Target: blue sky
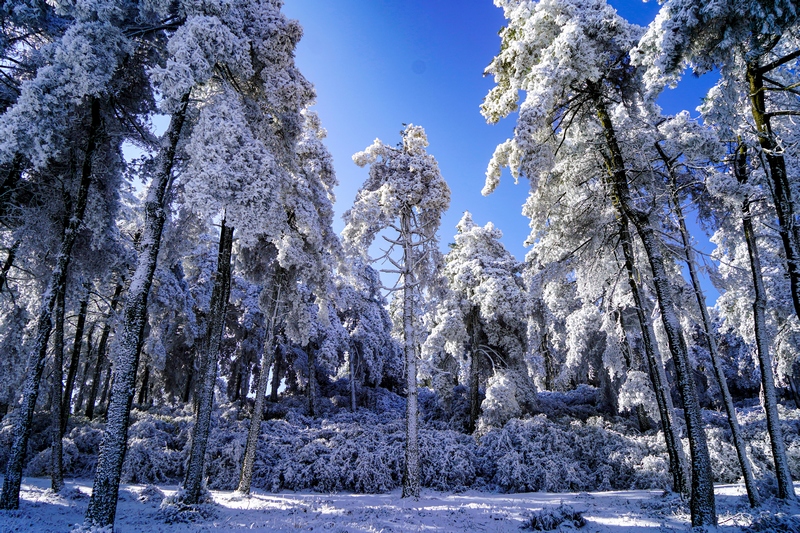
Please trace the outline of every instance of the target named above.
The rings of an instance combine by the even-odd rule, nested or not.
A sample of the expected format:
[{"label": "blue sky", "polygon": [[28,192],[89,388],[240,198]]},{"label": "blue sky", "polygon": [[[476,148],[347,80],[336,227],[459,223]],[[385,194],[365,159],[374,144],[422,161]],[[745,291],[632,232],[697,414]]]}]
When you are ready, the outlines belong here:
[{"label": "blue sky", "polygon": [[[503,243],[521,261],[526,251],[523,243],[528,234],[528,220],[520,214],[529,187],[525,180],[516,185],[507,173],[496,192],[486,198],[481,195],[485,170],[496,145],[511,136],[515,118],[510,117],[496,125],[488,125],[478,111],[480,103],[494,82],[482,72],[499,50],[500,42],[497,32],[506,24],[501,10],[487,0],[286,0],[283,13],[300,21],[305,34],[297,49],[297,64],[305,76],[316,85],[317,101],[315,108],[329,134],[326,143],[333,156],[340,185],[337,190],[335,230],[342,230],[341,214],[350,207],[368,172],[352,163],[351,155],[366,148],[376,137],[389,144],[396,144],[404,122],[424,126],[430,141],[429,152],[435,156],[452,191],[451,209],[443,218],[440,236],[443,243],[452,242],[456,224],[466,209],[472,213],[476,223],[494,222],[504,233]],[[687,75],[676,90],[666,92],[659,101],[667,114],[687,109],[696,117],[696,108],[712,81]],[[653,19],[659,7],[655,1],[609,0],[621,15],[634,23],[645,25]]]}]

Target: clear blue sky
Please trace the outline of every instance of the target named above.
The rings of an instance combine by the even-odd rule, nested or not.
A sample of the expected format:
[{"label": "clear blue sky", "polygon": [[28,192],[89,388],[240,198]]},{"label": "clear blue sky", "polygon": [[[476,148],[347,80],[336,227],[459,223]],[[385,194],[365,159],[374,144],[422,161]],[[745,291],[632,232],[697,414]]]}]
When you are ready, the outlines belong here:
[{"label": "clear blue sky", "polygon": [[[507,173],[497,191],[485,198],[481,194],[485,170],[496,145],[511,136],[515,118],[510,117],[496,125],[487,125],[479,111],[480,102],[493,85],[492,78],[481,75],[500,47],[499,30],[506,24],[501,10],[487,0],[285,0],[284,14],[299,21],[305,30],[297,51],[297,65],[317,89],[317,110],[328,133],[326,143],[333,156],[340,184],[337,193],[335,230],[342,230],[341,214],[350,207],[368,172],[352,163],[351,155],[366,148],[376,137],[390,145],[399,142],[403,122],[424,126],[430,141],[429,152],[435,156],[452,191],[451,207],[443,220],[440,235],[442,243],[452,242],[455,226],[465,209],[471,212],[477,224],[493,221],[504,233],[503,243],[521,261],[525,255],[524,241],[528,234],[528,220],[520,214],[529,188],[525,180],[516,185]],[[687,76],[676,90],[665,93],[659,101],[667,114],[689,109],[692,115],[712,81]],[[653,19],[659,7],[655,1],[610,0],[611,5],[630,21],[644,26]]]}]

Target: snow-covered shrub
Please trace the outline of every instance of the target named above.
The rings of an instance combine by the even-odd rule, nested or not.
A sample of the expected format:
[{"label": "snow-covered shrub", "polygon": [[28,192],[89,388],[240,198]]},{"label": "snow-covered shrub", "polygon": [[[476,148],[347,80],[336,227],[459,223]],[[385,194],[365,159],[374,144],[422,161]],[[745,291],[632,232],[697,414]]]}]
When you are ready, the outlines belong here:
[{"label": "snow-covered shrub", "polygon": [[184,494],[181,488],[172,495],[163,499],[160,506],[157,514],[157,518],[167,524],[186,523],[209,520],[218,516],[218,505],[214,502],[210,492],[207,490],[202,490],[197,504],[188,504],[184,503]]},{"label": "snow-covered shrub", "polygon": [[520,415],[522,411],[517,399],[517,387],[513,380],[502,372],[498,372],[489,379],[486,390],[485,398],[481,404],[482,413],[479,422],[479,427],[482,432],[492,427],[501,427],[509,420]]},{"label": "snow-covered shrub", "polygon": [[586,523],[581,512],[577,511],[572,507],[563,503],[556,507],[550,506],[537,511],[527,512],[521,528],[537,531],[550,531],[554,530],[563,524],[574,527],[579,528],[583,527]]},{"label": "snow-covered shrub", "polygon": [[714,481],[720,483],[736,483],[741,480],[742,474],[737,454],[735,447],[730,443],[731,439],[729,433],[718,427],[706,427],[706,433]]},{"label": "snow-covered shrub", "polygon": [[137,500],[142,503],[156,504],[160,505],[165,498],[165,493],[155,485],[149,484],[138,492]]},{"label": "snow-covered shrub", "polygon": [[576,388],[565,392],[555,391],[538,391],[538,410],[551,417],[567,416],[585,420],[592,416],[597,416],[601,413],[598,408],[600,398],[597,388],[582,383]]},{"label": "snow-covered shrub", "polygon": [[507,492],[544,491],[555,492],[606,489],[628,489],[639,485],[642,480],[636,476],[636,470],[641,467],[643,459],[655,452],[646,442],[623,435],[621,427],[614,427],[598,418],[591,418],[585,423],[574,420],[568,424],[552,422],[543,414],[526,420],[513,419],[502,428],[490,431],[482,437],[478,452],[483,459],[482,472],[488,482]]},{"label": "snow-covered shrub", "polygon": [[451,430],[435,431],[422,429],[420,433],[420,447],[421,481],[424,486],[443,491],[463,491],[473,485],[476,479],[476,468],[475,443],[472,437]]},{"label": "snow-covered shrub", "polygon": [[161,483],[182,478],[185,458],[184,447],[186,443],[181,434],[181,418],[171,419],[159,416],[149,416],[140,412],[136,414],[137,419],[129,428],[128,446],[123,467],[122,476],[123,482],[134,483]]},{"label": "snow-covered shrub", "polygon": [[788,515],[782,512],[774,513],[772,511],[764,510],[757,516],[749,527],[742,529],[747,533],[760,533],[764,532],[775,533],[800,533],[800,519],[796,516]]}]

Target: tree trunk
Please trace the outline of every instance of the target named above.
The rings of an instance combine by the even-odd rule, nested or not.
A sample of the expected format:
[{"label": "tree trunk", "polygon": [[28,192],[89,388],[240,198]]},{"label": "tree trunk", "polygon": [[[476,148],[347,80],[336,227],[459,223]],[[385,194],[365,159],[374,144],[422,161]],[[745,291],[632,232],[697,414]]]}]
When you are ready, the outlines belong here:
[{"label": "tree trunk", "polygon": [[88,306],[89,295],[88,290],[80,303],[80,308],[75,333],[69,366],[66,379],[62,401],[60,417],[60,430],[62,437],[65,433],[71,411],[71,403],[75,380],[79,364]]},{"label": "tree trunk", "polygon": [[0,509],[17,509],[19,505],[19,495],[22,473],[28,442],[32,429],[33,416],[46,357],[47,347],[52,327],[52,313],[56,300],[65,289],[68,268],[74,244],[84,217],[92,174],[92,162],[102,127],[99,100],[91,98],[91,122],[77,196],[72,213],[62,239],[51,278],[43,295],[37,321],[35,339],[31,351],[32,357],[29,363],[27,377],[24,385],[22,401],[15,424],[14,439],[9,455],[0,504]]},{"label": "tree trunk", "polygon": [[[745,199],[742,206],[742,223],[749,256],[755,296],[753,305],[755,337],[762,383],[763,400],[778,486],[778,498],[788,500],[796,500],[796,497],[788,464],[778,412],[774,380],[769,345],[765,314],[767,296],[762,277],[762,272],[750,208],[750,199]],[[747,183],[746,154],[743,147],[737,153],[734,165],[737,179],[742,184]]]},{"label": "tree trunk", "polygon": [[103,328],[97,350],[95,363],[89,395],[86,402],[86,407],[85,416],[90,419],[94,418],[94,413],[96,400],[106,356],[107,345],[115,313],[120,300],[120,296],[123,289],[123,284],[120,280],[116,287],[110,303],[109,312]]},{"label": "tree trunk", "polygon": [[468,432],[472,434],[475,430],[480,413],[479,388],[480,380],[480,344],[479,340],[480,326],[480,312],[478,308],[473,306],[468,318],[469,323],[467,329],[470,336],[470,374],[469,393],[470,409],[468,425]]},{"label": "tree trunk", "polygon": [[316,416],[316,397],[317,393],[316,372],[315,365],[316,367],[316,356],[317,346],[313,343],[311,343],[308,348],[308,378],[307,395],[309,414],[312,418]]},{"label": "tree trunk", "polygon": [[65,291],[61,291],[56,300],[54,315],[52,385],[51,396],[51,490],[56,493],[60,492],[64,487],[63,464],[63,447],[61,427],[62,393],[64,338],[65,300]]},{"label": "tree trunk", "polygon": [[137,402],[138,406],[143,406],[147,399],[147,392],[149,384],[150,366],[145,364],[144,370],[142,378],[142,382],[140,387]]},{"label": "tree trunk", "polygon": [[202,372],[198,392],[198,410],[192,434],[192,444],[184,482],[184,502],[188,504],[197,504],[201,495],[206,451],[211,425],[211,417],[213,406],[214,389],[217,375],[217,365],[225,323],[225,317],[231,282],[231,258],[234,228],[226,226],[224,217],[222,221],[218,255],[217,272],[210,303],[208,332],[199,350]]},{"label": "tree trunk", "polygon": [[349,355],[349,363],[350,385],[350,399],[351,411],[354,412],[357,410],[356,383],[356,363],[355,365],[356,350],[354,346],[351,346],[351,351]]},{"label": "tree trunk", "polygon": [[657,142],[656,147],[669,172],[669,179],[670,193],[674,212],[679,224],[685,262],[688,268],[696,301],[702,317],[704,331],[714,372],[718,382],[737,454],[741,467],[750,505],[755,508],[760,500],[752,470],[752,466],[746,452],[746,443],[741,433],[732,397],[729,390],[720,358],[711,320],[706,305],[705,297],[701,287],[693,251],[677,191],[677,182],[672,164],[669,158]]},{"label": "tree trunk", "polygon": [[107,401],[111,387],[113,387],[114,377],[112,370],[112,365],[110,361],[107,362],[105,376],[103,382],[103,386],[99,402],[98,401],[97,407],[104,417],[104,419],[107,419]]},{"label": "tree trunk", "polygon": [[779,144],[772,130],[769,117],[766,113],[766,105],[763,72],[756,64],[748,63],[746,75],[750,88],[751,111],[758,134],[758,140],[768,166],[773,200],[778,219],[778,229],[784,249],[793,305],[796,314],[800,319],[800,268],[797,263],[800,259],[800,245],[797,240],[793,199],[782,148]]},{"label": "tree trunk", "polygon": [[87,380],[92,360],[93,344],[93,335],[96,324],[93,322],[91,327],[87,336],[87,344],[85,361],[79,382],[80,384],[73,412],[78,413],[82,410],[86,391]]},{"label": "tree trunk", "polygon": [[652,271],[654,287],[670,349],[675,365],[679,390],[684,404],[684,413],[690,445],[692,473],[690,506],[692,526],[716,526],[717,521],[710,458],[698,400],[685,342],[683,338],[671,293],[669,278],[665,269],[659,241],[647,216],[632,210],[633,204],[628,186],[628,179],[623,158],[611,120],[599,95],[599,91],[594,88],[594,102],[608,150],[607,161],[612,181],[612,196],[618,211],[629,217],[633,213],[632,220],[640,237]]},{"label": "tree trunk", "polygon": [[5,261],[0,272],[0,295],[3,291],[7,286],[7,279],[8,273],[13,265],[16,255],[18,249],[21,243],[21,240],[16,240],[9,250]]},{"label": "tree trunk", "polygon": [[254,407],[251,419],[239,482],[236,492],[243,494],[249,494],[251,486],[256,449],[260,432],[260,425],[263,418],[263,414],[270,367],[274,358],[275,349],[274,344],[276,323],[281,306],[280,302],[283,279],[282,271],[279,266],[273,282],[271,302],[272,308],[268,314],[268,320],[261,359],[261,369],[258,381]]},{"label": "tree trunk", "polygon": [[282,360],[281,353],[276,349],[273,365],[270,395],[270,402],[277,403],[278,399],[278,390],[280,385],[282,369]]},{"label": "tree trunk", "polygon": [[164,136],[158,169],[152,179],[145,202],[145,219],[140,251],[124,308],[122,326],[115,340],[115,381],[107,414],[108,421],[100,446],[92,493],[85,519],[90,526],[113,526],[115,516],[121,472],[125,453],[130,412],[133,397],[138,359],[142,343],[147,313],[147,301],[156,266],[161,237],[167,213],[167,190],[170,184],[175,153],[185,119],[189,98],[188,93],[182,97],[180,109],[172,115],[170,126]]},{"label": "tree trunk", "polygon": [[401,213],[400,220],[401,238],[403,246],[403,332],[404,350],[406,369],[406,437],[405,464],[402,485],[402,497],[419,499],[420,494],[420,474],[418,424],[418,400],[414,308],[414,294],[416,282],[413,266],[414,261],[411,224],[411,215],[410,208],[406,208]]},{"label": "tree trunk", "polygon": [[626,215],[618,207],[617,212],[619,217],[621,246],[630,289],[632,294],[641,331],[649,373],[653,386],[670,463],[670,469],[673,479],[673,491],[680,494],[690,494],[690,485],[685,456],[679,434],[673,419],[674,410],[668,382],[662,359],[655,349],[657,345],[652,323],[648,318],[649,314],[649,307],[639,289],[634,259],[634,255],[628,219]]}]

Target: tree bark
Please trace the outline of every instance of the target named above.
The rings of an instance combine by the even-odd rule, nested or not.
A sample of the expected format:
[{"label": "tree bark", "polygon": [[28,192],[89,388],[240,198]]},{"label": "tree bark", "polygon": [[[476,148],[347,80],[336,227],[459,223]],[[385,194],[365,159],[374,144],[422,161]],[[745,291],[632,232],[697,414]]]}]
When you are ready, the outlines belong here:
[{"label": "tree bark", "polygon": [[752,470],[752,466],[746,452],[746,443],[741,433],[732,397],[729,390],[720,358],[711,320],[706,305],[705,297],[701,287],[693,251],[677,191],[677,181],[672,163],[659,144],[655,145],[668,170],[670,193],[674,213],[678,221],[685,262],[688,268],[696,301],[701,314],[705,336],[708,346],[714,372],[718,382],[726,411],[732,436],[743,475],[750,505],[755,508],[760,500]]},{"label": "tree bark", "polygon": [[349,354],[349,363],[350,385],[350,397],[351,411],[354,412],[357,410],[356,381],[356,366],[355,362],[356,354],[356,350],[355,346],[351,344],[351,350]]},{"label": "tree bark", "polygon": [[418,499],[420,495],[420,473],[419,456],[417,375],[414,310],[414,294],[416,282],[416,278],[413,267],[414,262],[410,208],[406,208],[401,212],[400,219],[401,237],[403,248],[403,336],[406,371],[406,436],[405,463],[402,484],[402,497]]},{"label": "tree bark", "polygon": [[93,344],[93,335],[96,324],[93,322],[91,327],[87,336],[87,340],[86,355],[82,373],[79,381],[80,385],[78,390],[78,394],[75,402],[74,413],[78,413],[82,410],[86,391],[87,380],[92,360]]},{"label": "tree bark", "polygon": [[8,254],[0,272],[0,295],[3,291],[7,286],[7,279],[8,273],[12,267],[15,259],[17,251],[21,243],[21,240],[16,240],[11,247],[8,252]]},{"label": "tree bark", "polygon": [[65,300],[65,291],[61,291],[56,300],[54,316],[53,349],[53,359],[51,403],[51,490],[56,493],[60,492],[64,486],[63,461],[63,447],[61,427],[62,393],[64,338]]},{"label": "tree bark", "polygon": [[217,365],[225,323],[225,318],[231,283],[231,258],[234,229],[226,225],[224,218],[221,228],[216,276],[210,303],[208,332],[199,350],[202,371],[200,385],[198,389],[198,409],[195,423],[192,433],[192,444],[184,482],[184,502],[188,504],[198,504],[201,494],[206,450],[211,427],[211,416],[213,408],[214,389],[217,375]]},{"label": "tree bark", "polygon": [[97,348],[96,357],[89,394],[86,404],[85,416],[91,420],[94,416],[95,404],[106,357],[106,353],[108,341],[115,313],[120,300],[120,296],[123,289],[123,284],[121,280],[116,287],[110,303],[109,312],[106,319]]},{"label": "tree bark", "polygon": [[684,405],[684,413],[690,445],[692,473],[690,506],[692,526],[716,526],[717,521],[710,458],[698,400],[685,342],[681,331],[661,250],[661,244],[655,233],[647,215],[634,211],[624,162],[613,125],[597,88],[593,88],[595,108],[603,131],[608,152],[607,159],[612,185],[613,200],[623,214],[631,218],[641,239],[653,276],[653,282],[670,350],[675,364],[678,386]]},{"label": "tree bark", "polygon": [[115,342],[115,381],[107,414],[108,420],[100,446],[92,494],[84,521],[91,526],[113,526],[115,516],[121,472],[125,453],[131,405],[133,397],[138,359],[142,343],[147,313],[147,301],[156,266],[161,237],[167,213],[167,191],[169,187],[176,150],[186,115],[189,98],[188,93],[182,97],[180,109],[172,115],[169,128],[164,136],[158,169],[152,179],[145,202],[145,221],[140,251],[123,312],[123,322]]},{"label": "tree bark", "polygon": [[480,341],[479,337],[480,329],[480,312],[477,307],[473,307],[468,317],[468,323],[467,330],[470,337],[470,376],[469,391],[470,409],[468,425],[468,433],[474,433],[480,413],[479,391],[480,379]]},{"label": "tree bark", "polygon": [[80,303],[80,308],[78,316],[69,367],[67,373],[62,401],[60,417],[60,430],[62,437],[65,434],[71,411],[71,403],[75,380],[79,364],[88,306],[89,295],[88,290]]},{"label": "tree bark", "polygon": [[251,487],[255,455],[265,403],[269,372],[269,369],[273,362],[275,350],[274,344],[276,323],[281,307],[280,303],[283,280],[282,269],[278,267],[273,283],[271,301],[272,309],[267,314],[268,319],[261,359],[261,370],[259,376],[254,407],[251,419],[239,483],[235,492],[243,494],[249,494]]},{"label": "tree bark", "polygon": [[15,424],[14,439],[9,456],[0,503],[0,509],[17,509],[19,505],[19,495],[23,465],[32,428],[33,416],[46,357],[47,347],[52,328],[52,312],[59,294],[65,291],[67,272],[75,242],[84,217],[92,175],[92,163],[102,128],[99,100],[92,98],[90,105],[91,122],[88,133],[87,145],[74,207],[60,245],[52,275],[47,287],[44,291],[37,321],[35,340],[31,351],[32,357],[28,367],[28,374],[24,385],[22,401]]},{"label": "tree bark", "polygon": [[794,205],[783,152],[772,130],[769,117],[766,112],[766,105],[763,72],[756,64],[748,63],[746,75],[750,90],[751,111],[758,134],[758,140],[768,166],[773,200],[778,219],[778,229],[784,249],[793,305],[796,314],[800,319],[800,265],[800,245],[797,241],[797,227],[795,222]]},{"label": "tree bark", "polygon": [[[755,296],[753,306],[755,338],[760,370],[765,411],[778,486],[778,498],[786,500],[797,500],[786,456],[785,446],[777,408],[777,401],[769,345],[765,313],[767,296],[761,272],[762,272],[750,208],[750,199],[745,199],[742,205],[742,216],[743,230],[748,251]],[[737,152],[734,164],[736,177],[741,184],[747,183],[746,154],[743,147]]]},{"label": "tree bark", "polygon": [[270,402],[277,403],[278,399],[278,390],[280,385],[282,369],[282,355],[280,351],[276,349],[273,365],[272,376],[272,380],[270,390]]},{"label": "tree bark", "polygon": [[309,415],[312,418],[316,416],[316,397],[317,393],[316,372],[316,355],[317,347],[313,342],[308,347],[308,378],[307,395]]}]

